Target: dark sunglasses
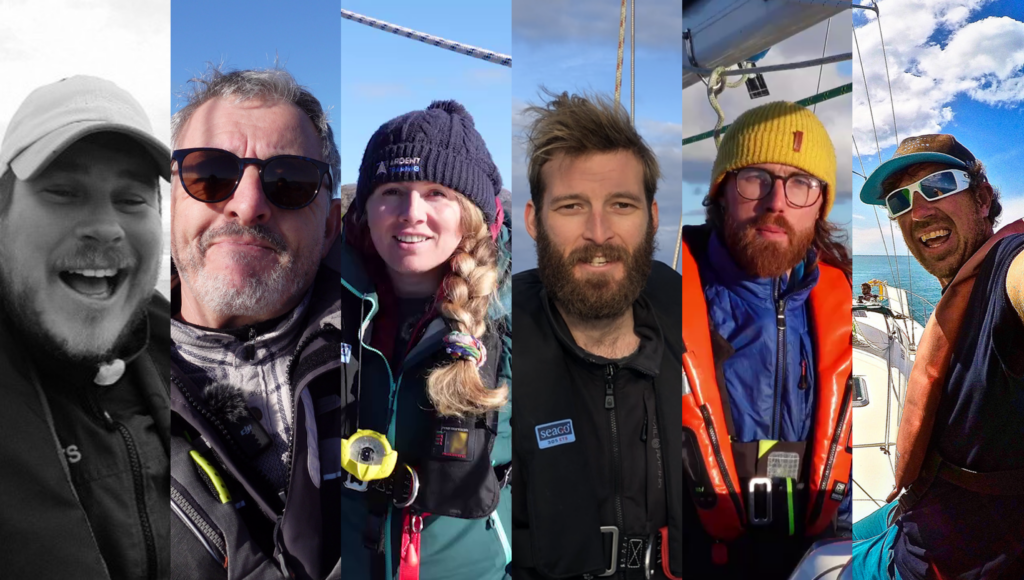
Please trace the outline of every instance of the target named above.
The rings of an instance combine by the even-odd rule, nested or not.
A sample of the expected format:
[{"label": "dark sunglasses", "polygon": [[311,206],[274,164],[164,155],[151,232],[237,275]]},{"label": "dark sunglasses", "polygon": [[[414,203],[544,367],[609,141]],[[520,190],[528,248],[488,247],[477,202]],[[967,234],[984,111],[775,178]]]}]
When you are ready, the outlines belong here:
[{"label": "dark sunglasses", "polygon": [[911,210],[913,206],[914,193],[919,193],[930,202],[970,189],[970,177],[967,172],[955,169],[945,169],[929,175],[913,183],[886,194],[885,203],[891,218],[895,218]]},{"label": "dark sunglasses", "polygon": [[177,164],[180,181],[184,189],[192,198],[205,203],[217,203],[229,199],[235,192],[247,165],[257,165],[264,194],[273,205],[283,209],[300,209],[310,204],[316,197],[326,175],[328,190],[333,189],[333,179],[329,165],[322,161],[295,155],[278,155],[265,160],[254,158],[240,158],[231,152],[214,148],[175,149],[171,157]]}]

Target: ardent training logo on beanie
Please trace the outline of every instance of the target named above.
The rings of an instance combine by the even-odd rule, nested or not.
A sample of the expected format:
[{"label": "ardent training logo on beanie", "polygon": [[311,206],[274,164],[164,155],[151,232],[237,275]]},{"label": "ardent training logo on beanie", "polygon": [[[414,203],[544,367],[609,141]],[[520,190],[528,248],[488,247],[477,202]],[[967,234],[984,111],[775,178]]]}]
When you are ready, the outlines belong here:
[{"label": "ardent training logo on beanie", "polygon": [[472,116],[457,101],[435,101],[424,110],[412,111],[384,123],[374,134],[367,145],[360,168],[355,200],[357,211],[362,212],[373,190],[381,184],[402,181],[427,181],[437,183],[461,193],[480,208],[489,224],[493,224],[497,215],[496,199],[501,189],[501,177],[481,136],[476,130]]}]

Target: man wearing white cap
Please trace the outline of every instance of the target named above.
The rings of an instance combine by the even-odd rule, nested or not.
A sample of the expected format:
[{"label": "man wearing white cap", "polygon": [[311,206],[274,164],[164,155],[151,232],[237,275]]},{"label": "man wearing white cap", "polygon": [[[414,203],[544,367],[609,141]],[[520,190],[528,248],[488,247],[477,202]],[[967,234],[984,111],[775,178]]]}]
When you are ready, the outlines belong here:
[{"label": "man wearing white cap", "polygon": [[23,102],[11,120],[0,146],[0,397],[0,424],[5,429],[0,451],[0,568],[6,578],[164,578],[168,576],[169,446],[168,386],[169,320],[167,301],[154,291],[161,257],[160,178],[169,179],[170,150],[154,136],[146,113],[132,96],[109,81],[77,75],[36,89]]}]

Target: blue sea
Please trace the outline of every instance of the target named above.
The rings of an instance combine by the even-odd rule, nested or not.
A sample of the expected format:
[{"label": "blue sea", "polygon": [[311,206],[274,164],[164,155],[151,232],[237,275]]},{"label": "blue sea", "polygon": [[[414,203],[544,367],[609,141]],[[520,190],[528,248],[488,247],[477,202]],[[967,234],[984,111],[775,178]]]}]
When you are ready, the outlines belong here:
[{"label": "blue sea", "polygon": [[912,256],[889,257],[885,256],[855,255],[853,259],[853,290],[855,295],[860,294],[860,284],[875,279],[886,281],[891,286],[899,287],[916,295],[910,298],[915,319],[924,327],[933,307],[920,299],[922,298],[932,305],[936,304],[941,296],[941,287],[937,279],[924,270]]}]

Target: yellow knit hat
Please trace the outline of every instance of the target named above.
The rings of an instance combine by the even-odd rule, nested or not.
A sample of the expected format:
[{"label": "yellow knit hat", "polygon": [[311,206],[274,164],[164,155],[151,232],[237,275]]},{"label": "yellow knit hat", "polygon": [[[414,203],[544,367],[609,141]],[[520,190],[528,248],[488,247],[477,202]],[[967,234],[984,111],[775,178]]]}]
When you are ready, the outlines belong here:
[{"label": "yellow knit hat", "polygon": [[742,113],[724,134],[712,170],[712,178],[709,195],[713,197],[727,172],[760,163],[777,163],[799,168],[827,184],[823,217],[827,217],[833,204],[836,179],[836,160],[834,147],[824,125],[810,110],[794,103],[779,101],[760,106]]}]

